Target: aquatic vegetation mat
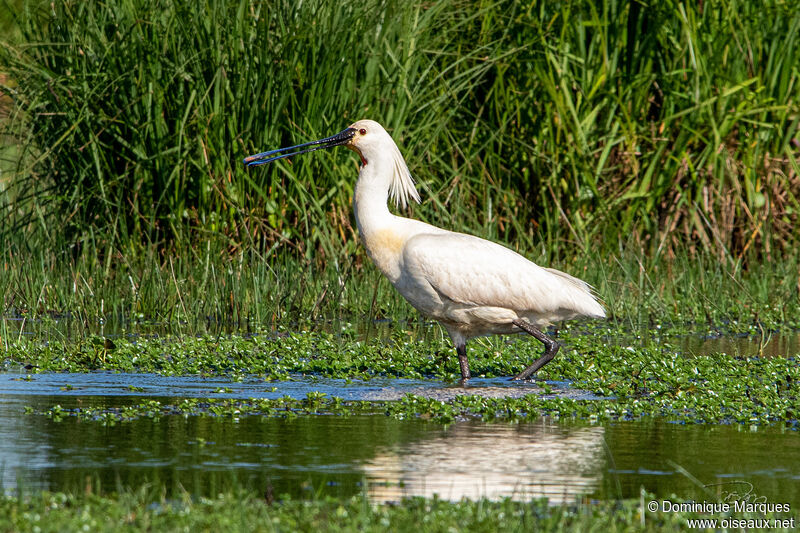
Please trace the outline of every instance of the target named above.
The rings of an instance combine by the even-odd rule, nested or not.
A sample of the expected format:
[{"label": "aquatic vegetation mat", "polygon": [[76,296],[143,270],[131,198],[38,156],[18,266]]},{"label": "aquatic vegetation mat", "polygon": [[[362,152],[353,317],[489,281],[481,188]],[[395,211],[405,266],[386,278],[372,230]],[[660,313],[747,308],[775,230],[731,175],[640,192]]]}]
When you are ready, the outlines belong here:
[{"label": "aquatic vegetation mat", "polygon": [[[779,423],[797,429],[800,394],[800,367],[795,353],[769,357],[716,352],[692,354],[680,348],[682,329],[667,331],[646,339],[630,338],[611,328],[597,328],[589,332],[569,327],[558,334],[564,346],[556,359],[537,374],[535,383],[518,383],[507,397],[486,397],[470,393],[442,395],[406,394],[396,401],[372,401],[375,409],[393,416],[423,416],[444,422],[473,417],[488,419],[530,419],[542,416],[599,419],[631,419],[650,415],[686,423]],[[14,345],[7,353],[6,368],[16,368],[21,381],[35,380],[40,372],[81,372],[100,369],[115,372],[145,372],[172,375],[224,376],[232,382],[263,379],[264,389],[280,395],[282,383],[310,376],[367,381],[380,378],[384,387],[395,378],[457,383],[458,367],[450,346],[443,342],[413,342],[400,335],[393,339],[363,341],[351,336],[304,332],[248,336],[118,339],[110,343],[96,337],[73,344],[25,341]],[[361,409],[362,404],[312,390],[303,398],[265,398],[248,400],[212,397],[229,392],[224,385],[208,391],[209,400],[190,399],[102,413],[82,410],[47,414],[119,419],[153,411],[159,414],[265,414],[287,416],[327,410],[338,413],[351,408]],[[504,340],[486,341],[483,346],[472,350],[470,360],[475,376],[490,378],[511,376],[540,354],[540,345],[520,336]],[[564,386],[587,393],[584,398],[553,393]]]}]

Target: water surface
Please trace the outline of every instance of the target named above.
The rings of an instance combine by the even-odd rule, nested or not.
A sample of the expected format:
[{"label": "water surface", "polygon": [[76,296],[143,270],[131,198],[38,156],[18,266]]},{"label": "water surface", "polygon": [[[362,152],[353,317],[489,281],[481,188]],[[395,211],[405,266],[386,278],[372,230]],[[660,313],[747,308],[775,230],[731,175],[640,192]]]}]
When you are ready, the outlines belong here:
[{"label": "water surface", "polygon": [[[454,500],[483,497],[524,499],[545,496],[555,503],[590,498],[609,499],[638,497],[642,488],[664,498],[675,494],[686,499],[708,499],[708,495],[736,491],[800,507],[800,440],[797,432],[776,427],[750,428],[738,425],[680,425],[655,419],[597,424],[582,422],[485,423],[464,420],[446,426],[417,418],[399,420],[380,413],[348,416],[305,416],[289,419],[259,416],[227,417],[169,415],[155,419],[143,418],[111,425],[69,417],[57,422],[45,416],[23,414],[26,405],[42,410],[59,403],[65,409],[76,407],[119,407],[155,396],[86,395],[74,390],[55,395],[31,394],[18,390],[0,394],[0,479],[5,489],[83,490],[88,484],[95,490],[113,490],[118,484],[134,488],[146,483],[162,483],[177,494],[185,490],[196,495],[212,495],[227,488],[242,486],[271,495],[314,496],[325,494],[344,496],[366,493],[376,502],[396,501],[405,496],[433,496]],[[179,403],[181,397],[157,396],[163,402]],[[197,384],[204,391],[210,384]]]}]

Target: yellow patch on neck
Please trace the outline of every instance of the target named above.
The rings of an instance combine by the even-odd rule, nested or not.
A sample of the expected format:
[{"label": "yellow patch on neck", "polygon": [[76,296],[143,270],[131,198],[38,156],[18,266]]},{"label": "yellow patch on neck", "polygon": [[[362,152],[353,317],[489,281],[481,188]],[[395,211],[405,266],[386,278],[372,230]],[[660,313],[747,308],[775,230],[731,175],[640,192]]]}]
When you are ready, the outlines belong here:
[{"label": "yellow patch on neck", "polygon": [[389,229],[382,229],[374,232],[370,232],[366,235],[362,235],[363,244],[375,261],[375,255],[392,254],[399,254],[402,250],[406,240],[404,237]]}]

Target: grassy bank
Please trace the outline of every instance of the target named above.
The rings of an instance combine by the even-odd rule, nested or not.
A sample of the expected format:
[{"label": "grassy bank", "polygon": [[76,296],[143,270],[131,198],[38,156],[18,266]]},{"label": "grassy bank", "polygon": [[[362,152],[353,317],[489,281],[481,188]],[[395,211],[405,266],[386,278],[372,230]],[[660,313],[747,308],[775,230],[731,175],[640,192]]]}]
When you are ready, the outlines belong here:
[{"label": "grassy bank", "polygon": [[145,250],[149,247],[201,250],[204,243],[266,251],[274,247],[319,263],[345,259],[355,246],[348,208],[357,162],[350,153],[324,154],[247,173],[240,163],[244,154],[333,134],[356,118],[371,117],[386,125],[400,144],[426,201],[412,213],[428,221],[509,242],[525,250],[566,246],[576,251],[616,251],[619,235],[630,236],[644,254],[657,257],[701,249],[731,266],[741,259],[773,260],[797,245],[798,182],[798,79],[800,14],[787,2],[718,0],[686,4],[669,1],[647,6],[635,2],[493,3],[475,0],[398,3],[377,1],[348,3],[166,2],[121,0],[108,3],[26,2],[18,21],[19,43],[0,46],[0,67],[9,118],[2,123],[17,148],[3,152],[6,159],[0,204],[3,238],[23,233],[30,247],[101,255],[109,263],[117,250]]},{"label": "grassy bank", "polygon": [[371,504],[364,496],[345,500],[301,500],[265,501],[265,497],[249,493],[226,492],[213,498],[193,499],[187,495],[182,501],[163,500],[157,487],[143,487],[135,490],[124,490],[112,497],[83,493],[38,493],[21,497],[0,496],[0,531],[56,531],[73,530],[96,531],[174,531],[190,529],[196,531],[378,531],[523,531],[584,531],[600,527],[610,531],[684,531],[688,519],[702,516],[688,513],[650,513],[643,508],[643,502],[629,501],[550,507],[543,501],[523,503],[506,500],[498,502],[484,501],[452,503],[438,500],[410,499],[393,506]]},{"label": "grassy bank", "polygon": [[[63,327],[72,327],[74,333],[135,333],[186,333],[245,332],[283,327],[313,329],[331,321],[351,323],[369,330],[373,321],[387,319],[416,322],[422,318],[391,286],[360,249],[340,260],[321,265],[275,251],[262,253],[252,249],[232,253],[229,249],[207,246],[182,253],[163,253],[153,246],[141,253],[116,252],[107,256],[32,249],[21,245],[9,247],[0,259],[0,316],[28,321],[28,329],[49,334],[56,330],[48,320],[59,320]],[[606,305],[612,324],[633,330],[646,329],[655,324],[681,324],[700,331],[707,327],[739,331],[752,327],[770,330],[799,327],[797,256],[788,254],[763,266],[723,262],[711,255],[682,252],[671,259],[649,257],[624,248],[612,254],[550,252],[543,246],[521,252],[539,264],[558,268],[591,282]],[[0,336],[7,340],[13,328],[10,322],[0,320]]]}]

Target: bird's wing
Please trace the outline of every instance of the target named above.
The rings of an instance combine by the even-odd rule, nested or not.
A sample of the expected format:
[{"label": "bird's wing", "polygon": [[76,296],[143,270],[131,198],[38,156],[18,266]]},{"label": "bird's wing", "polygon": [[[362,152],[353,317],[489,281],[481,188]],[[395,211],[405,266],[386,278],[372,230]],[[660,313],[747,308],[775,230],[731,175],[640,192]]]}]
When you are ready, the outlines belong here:
[{"label": "bird's wing", "polygon": [[591,293],[590,287],[584,282],[560,271],[540,267],[517,253],[501,245],[466,234],[448,232],[437,234],[422,234],[414,236],[407,242],[403,252],[405,267],[423,277],[436,292],[454,302],[477,307],[500,307],[521,312],[546,313],[561,310],[573,310],[577,313],[592,316],[602,316],[603,310]]}]

